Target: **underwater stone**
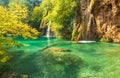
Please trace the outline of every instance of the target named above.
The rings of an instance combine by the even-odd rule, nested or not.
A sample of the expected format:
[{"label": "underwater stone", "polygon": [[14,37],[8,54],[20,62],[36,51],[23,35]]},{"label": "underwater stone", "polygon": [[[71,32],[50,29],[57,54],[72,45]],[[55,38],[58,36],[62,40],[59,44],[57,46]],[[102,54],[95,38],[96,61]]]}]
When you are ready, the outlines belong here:
[{"label": "underwater stone", "polygon": [[76,76],[78,76],[77,74],[79,73],[80,69],[83,64],[83,60],[78,56],[73,54],[70,53],[72,52],[65,52],[67,51],[62,49],[61,51],[61,48],[56,48],[58,49],[49,49],[41,53],[42,55],[41,59],[39,65],[40,63],[40,67],[43,74],[43,77],[41,78],[79,78]]},{"label": "underwater stone", "polygon": [[72,51],[68,49],[58,48],[53,48],[49,49],[49,51],[54,52],[70,52]]}]

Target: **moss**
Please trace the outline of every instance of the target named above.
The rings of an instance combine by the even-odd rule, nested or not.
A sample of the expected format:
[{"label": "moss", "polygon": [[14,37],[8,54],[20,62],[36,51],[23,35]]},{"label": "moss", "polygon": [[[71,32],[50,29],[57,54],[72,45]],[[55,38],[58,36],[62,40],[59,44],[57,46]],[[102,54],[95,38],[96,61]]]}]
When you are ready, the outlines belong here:
[{"label": "moss", "polygon": [[1,75],[5,73],[5,72],[9,72],[9,68],[10,68],[8,64],[9,63],[2,63],[0,62],[0,78],[1,78]]},{"label": "moss", "polygon": [[91,0],[90,5],[90,12],[92,10],[95,0]]},{"label": "moss", "polygon": [[75,29],[74,28],[72,32],[72,36],[71,40],[74,40],[76,35],[77,35],[77,30]]},{"label": "moss", "polygon": [[85,29],[85,21],[83,19],[81,25],[82,27],[81,32],[84,33]]},{"label": "moss", "polygon": [[49,51],[54,52],[70,52],[72,51],[68,49],[58,48],[51,48],[53,49],[49,49]]},{"label": "moss", "polygon": [[107,42],[107,39],[103,37],[103,38],[100,39],[101,42]]},{"label": "moss", "polygon": [[4,63],[8,61],[11,57],[9,56],[4,56],[1,60],[0,58],[0,62]]},{"label": "moss", "polygon": [[12,59],[11,58],[11,56],[8,56],[5,52],[1,51],[0,51],[0,78],[4,78],[2,77],[1,76],[1,75],[5,74],[4,73],[9,71],[10,67],[8,63],[8,60]]},{"label": "moss", "polygon": [[9,59],[10,61],[11,56],[6,55],[5,52],[1,51],[0,52],[0,63],[4,63],[8,61]]},{"label": "moss", "polygon": [[81,67],[83,63],[83,61],[80,57],[70,53],[71,52],[63,52],[66,50],[63,50],[63,49],[57,52],[55,49],[55,51],[50,49],[47,50],[42,53],[41,61],[40,62],[41,66],[41,70],[43,74],[43,78],[78,78],[77,75],[77,74]]},{"label": "moss", "polygon": [[120,0],[117,0],[117,5],[120,6]]}]

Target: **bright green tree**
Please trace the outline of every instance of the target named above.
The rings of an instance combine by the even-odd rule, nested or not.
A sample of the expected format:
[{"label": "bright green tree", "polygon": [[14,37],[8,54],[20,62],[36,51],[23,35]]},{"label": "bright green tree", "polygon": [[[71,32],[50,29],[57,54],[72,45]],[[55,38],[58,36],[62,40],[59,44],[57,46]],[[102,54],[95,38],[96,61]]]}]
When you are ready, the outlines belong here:
[{"label": "bright green tree", "polygon": [[40,23],[42,20],[42,14],[43,16],[42,12],[42,8],[38,6],[37,6],[33,9],[31,19],[31,23],[33,27],[39,29]]},{"label": "bright green tree", "polygon": [[8,8],[0,6],[0,52],[2,56],[3,51],[4,51],[11,46],[18,46],[18,43],[17,43],[12,39],[19,36],[21,37],[24,37],[25,39],[30,38],[36,39],[39,33],[36,29],[31,28],[28,24],[23,23],[22,20],[26,18],[27,16],[27,8],[22,6],[15,3],[10,3]]},{"label": "bright green tree", "polygon": [[0,0],[0,5],[5,6],[7,6],[9,4],[9,0]]},{"label": "bright green tree", "polygon": [[70,36],[71,32],[71,27],[72,29],[71,24],[72,20],[74,16],[74,11],[76,4],[77,3],[73,0],[43,0],[41,4],[41,8],[42,7],[44,11],[43,13],[46,13],[47,11],[47,17],[46,15],[43,19],[48,22],[52,21],[51,22],[51,28],[53,32],[54,32],[57,37],[67,37],[68,33]]}]

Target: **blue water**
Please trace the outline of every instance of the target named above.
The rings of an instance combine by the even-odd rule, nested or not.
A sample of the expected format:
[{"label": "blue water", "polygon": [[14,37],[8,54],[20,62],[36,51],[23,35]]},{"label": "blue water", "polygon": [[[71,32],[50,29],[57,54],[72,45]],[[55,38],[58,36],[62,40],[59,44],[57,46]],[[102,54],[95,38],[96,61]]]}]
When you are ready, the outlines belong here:
[{"label": "blue water", "polygon": [[[78,73],[78,76],[76,77],[76,76],[71,77],[71,78],[75,77],[73,78],[119,78],[120,77],[119,72],[120,74],[120,44],[110,43],[102,43],[98,42],[94,43],[79,44],[73,43],[69,41],[65,40],[52,38],[48,39],[48,38],[43,37],[36,40],[30,40],[18,39],[16,40],[20,42],[24,45],[22,47],[18,48],[10,49],[12,50],[16,53],[16,57],[12,62],[12,64],[11,64],[14,68],[10,69],[14,72],[16,72],[20,74],[24,74],[28,76],[30,78],[48,78],[48,76],[42,76],[45,75],[41,72],[44,71],[40,69],[41,67],[40,61],[39,61],[41,58],[41,52],[44,50],[42,49],[58,48],[67,49],[71,51],[70,54],[76,55],[76,57],[80,57],[83,61],[84,63],[77,73]],[[59,76],[52,76],[55,78],[62,78]],[[58,73],[56,70],[54,73]],[[48,74],[51,72],[45,72]],[[65,71],[61,71],[60,73],[64,72]],[[66,78],[66,76],[63,77]],[[44,64],[43,66],[45,67]],[[76,67],[71,67],[74,68]],[[60,75],[59,73],[58,75]],[[49,78],[51,78],[50,76]],[[47,47],[48,46],[50,47]]]}]

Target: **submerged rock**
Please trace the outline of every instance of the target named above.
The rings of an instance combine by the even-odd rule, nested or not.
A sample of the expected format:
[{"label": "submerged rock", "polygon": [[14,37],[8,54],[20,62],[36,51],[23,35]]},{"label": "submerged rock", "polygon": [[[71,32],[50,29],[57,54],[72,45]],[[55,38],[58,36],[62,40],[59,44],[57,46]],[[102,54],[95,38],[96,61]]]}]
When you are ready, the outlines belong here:
[{"label": "submerged rock", "polygon": [[52,52],[70,52],[72,51],[68,49],[58,48],[50,48],[52,49],[48,49]]},{"label": "submerged rock", "polygon": [[5,73],[1,75],[0,78],[29,78],[28,75],[24,74],[20,74],[12,72],[3,72]]},{"label": "submerged rock", "polygon": [[41,73],[44,75],[40,78],[78,78],[77,75],[78,77],[77,73],[78,75],[78,70],[79,72],[82,65],[83,65],[83,61],[80,57],[70,53],[71,52],[66,52],[71,50],[66,50],[59,48],[52,48],[54,49],[49,49],[43,52],[42,53],[41,59],[39,64],[40,64]]}]

